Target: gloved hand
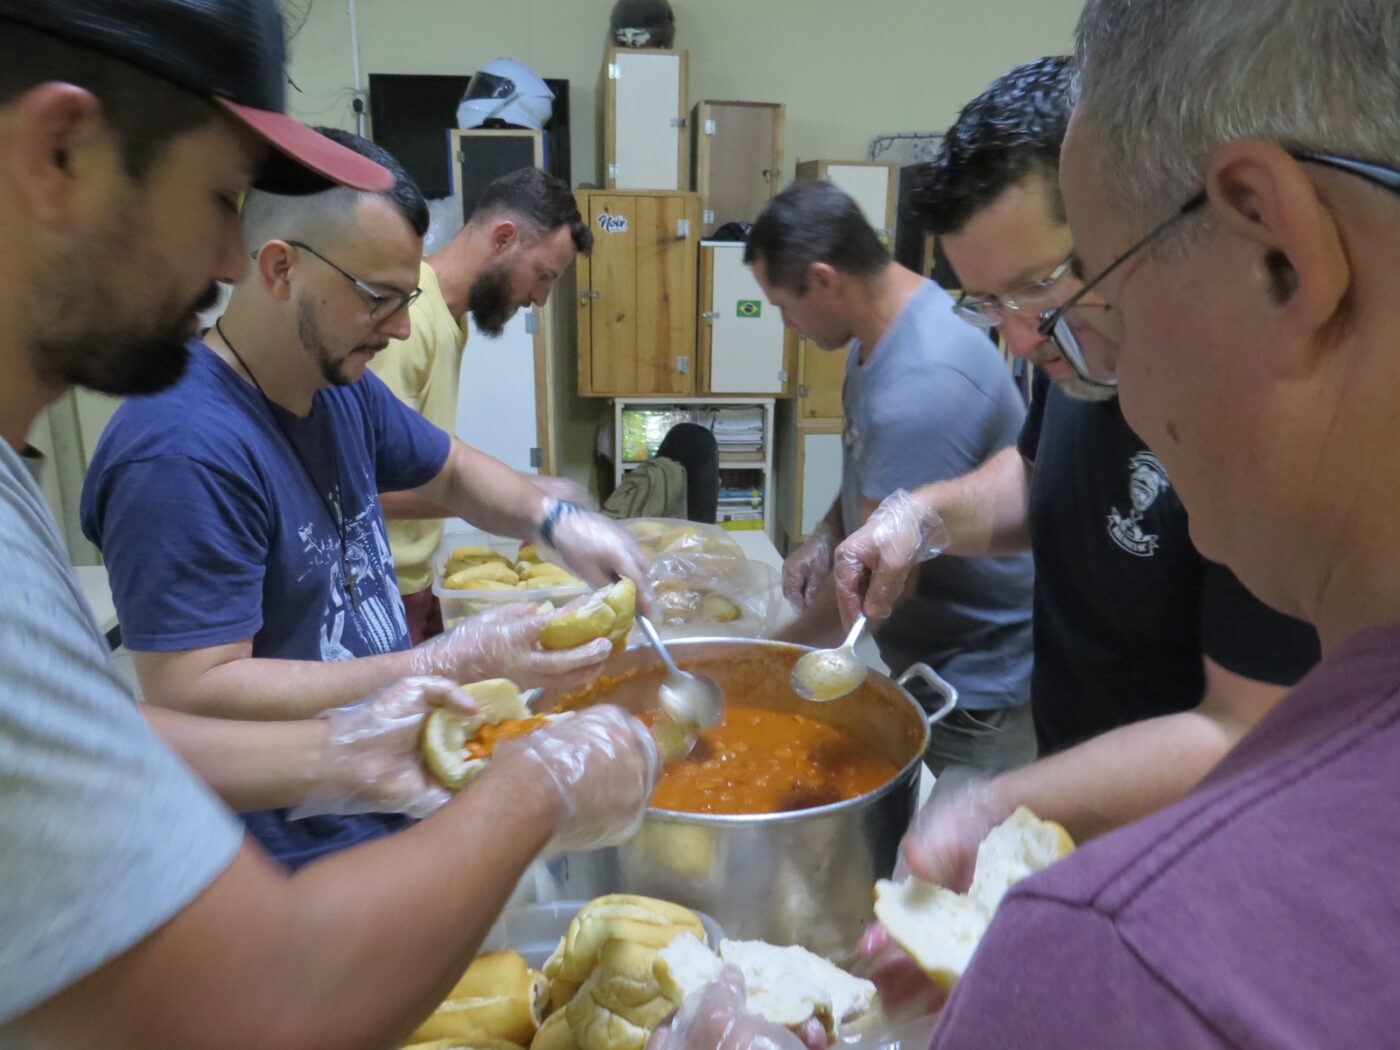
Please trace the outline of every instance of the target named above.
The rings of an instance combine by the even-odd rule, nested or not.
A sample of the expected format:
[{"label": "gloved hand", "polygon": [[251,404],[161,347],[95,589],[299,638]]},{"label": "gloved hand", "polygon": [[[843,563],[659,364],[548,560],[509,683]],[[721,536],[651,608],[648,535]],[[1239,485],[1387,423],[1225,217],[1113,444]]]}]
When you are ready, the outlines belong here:
[{"label": "gloved hand", "polygon": [[898,946],[883,925],[876,923],[866,929],[858,945],[858,953],[865,962],[863,975],[876,985],[884,1013],[891,1018],[924,1016],[942,1009],[949,995],[922,971],[911,957]]},{"label": "gloved hand", "polygon": [[520,737],[499,742],[493,752],[492,767],[528,762],[547,778],[558,794],[562,815],[549,847],[555,852],[588,850],[621,843],[635,834],[661,774],[661,760],[655,742],[644,725],[617,706],[597,705]]},{"label": "gloved hand", "polygon": [[805,610],[832,569],[834,551],[839,538],[834,527],[824,518],[804,542],[784,560],[782,571],[783,594],[798,611]]},{"label": "gloved hand", "polygon": [[540,613],[531,603],[513,603],[478,612],[449,631],[419,645],[410,654],[411,670],[416,675],[437,675],[463,683],[498,677],[509,678],[521,687],[548,686],[566,691],[593,680],[612,651],[608,639],[598,639],[572,649],[545,651],[539,644],[540,631],[555,613]]},{"label": "gloved hand", "polygon": [[900,488],[886,497],[863,525],[837,546],[833,558],[839,606],[844,623],[849,626],[863,609],[871,619],[887,619],[901,594],[908,575],[915,565],[940,554],[951,542],[947,529],[938,513],[907,491]]},{"label": "gloved hand", "polygon": [[571,479],[556,476],[522,473],[522,477],[550,497],[587,507],[591,506],[591,500],[586,490]]},{"label": "gloved hand", "polygon": [[816,1050],[785,1028],[747,1011],[745,982],[742,974],[735,966],[724,966],[713,981],[689,994],[672,1020],[657,1027],[647,1043],[646,1050]]},{"label": "gloved hand", "polygon": [[[637,603],[650,616],[654,611],[654,601],[647,577],[648,561],[633,536],[611,519],[568,502],[546,500],[545,521],[553,520],[552,532],[547,537],[541,534],[541,540],[560,554],[567,567],[595,587],[606,586],[623,576],[631,578],[637,585]],[[557,512],[556,504],[563,509]]]},{"label": "gloved hand", "polygon": [[901,843],[900,869],[926,881],[938,884],[960,893],[968,891],[974,877],[978,847],[987,834],[1015,811],[1015,805],[1001,798],[995,781],[973,780],[964,782],[953,792],[941,792],[936,788],[926,805],[917,813]]},{"label": "gloved hand", "polygon": [[317,782],[302,804],[291,813],[293,819],[327,813],[401,812],[417,818],[427,817],[452,796],[423,771],[418,746],[422,720],[434,707],[446,707],[465,716],[477,712],[469,697],[444,678],[416,677],[394,681],[359,703],[326,711],[320,717],[326,721],[326,735]]}]

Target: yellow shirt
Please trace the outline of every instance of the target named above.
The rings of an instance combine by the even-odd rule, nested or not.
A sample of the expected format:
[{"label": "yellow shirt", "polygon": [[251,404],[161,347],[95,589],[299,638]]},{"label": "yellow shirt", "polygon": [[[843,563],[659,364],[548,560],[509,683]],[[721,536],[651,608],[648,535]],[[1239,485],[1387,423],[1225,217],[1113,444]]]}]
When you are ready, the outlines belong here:
[{"label": "yellow shirt", "polygon": [[[407,340],[393,342],[371,361],[370,367],[401,401],[450,434],[455,432],[460,367],[468,331],[453,317],[442,294],[435,271],[426,261],[420,265],[421,296],[410,306],[411,334]],[[401,593],[407,595],[426,589],[432,585],[432,558],[443,536],[443,519],[406,519],[387,521],[388,533]]]}]

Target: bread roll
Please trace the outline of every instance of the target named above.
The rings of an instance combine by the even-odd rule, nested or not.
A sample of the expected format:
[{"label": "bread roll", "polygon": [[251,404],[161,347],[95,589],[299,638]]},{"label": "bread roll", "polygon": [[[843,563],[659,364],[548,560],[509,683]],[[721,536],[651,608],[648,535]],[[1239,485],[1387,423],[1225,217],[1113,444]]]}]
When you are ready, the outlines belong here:
[{"label": "bread roll", "polygon": [[530,1045],[529,1050],[579,1050],[568,1024],[566,1014],[562,1008],[556,1008],[556,1012],[551,1013],[540,1028]]},{"label": "bread roll", "polygon": [[530,971],[523,957],[512,951],[499,951],[482,955],[475,959],[440,1006],[411,1036],[410,1043],[437,1040],[455,1040],[482,1050],[504,1050],[485,1041],[499,1041],[522,1047],[529,1044],[542,1023],[548,985],[541,974]]},{"label": "bread roll", "polygon": [[1003,896],[1015,882],[1049,865],[1075,848],[1065,828],[1053,822],[1039,820],[1027,807],[1021,807],[989,833],[979,847],[973,883],[967,894],[958,894],[946,888],[913,878],[897,883],[882,879],[875,887],[875,914],[896,941],[934,982],[950,990],[963,973]]}]

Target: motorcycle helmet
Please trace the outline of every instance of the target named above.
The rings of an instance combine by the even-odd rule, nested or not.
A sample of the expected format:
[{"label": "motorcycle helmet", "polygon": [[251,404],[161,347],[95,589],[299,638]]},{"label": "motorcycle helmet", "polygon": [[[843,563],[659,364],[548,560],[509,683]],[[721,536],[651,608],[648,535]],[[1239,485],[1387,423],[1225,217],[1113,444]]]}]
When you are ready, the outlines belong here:
[{"label": "motorcycle helmet", "polygon": [[457,112],[457,124],[463,129],[502,124],[540,130],[551,119],[554,94],[540,77],[523,64],[514,60],[502,58],[487,63],[472,77]]},{"label": "motorcycle helmet", "polygon": [[610,26],[611,35],[618,45],[628,47],[670,48],[674,42],[675,16],[668,0],[618,0],[611,13]]}]

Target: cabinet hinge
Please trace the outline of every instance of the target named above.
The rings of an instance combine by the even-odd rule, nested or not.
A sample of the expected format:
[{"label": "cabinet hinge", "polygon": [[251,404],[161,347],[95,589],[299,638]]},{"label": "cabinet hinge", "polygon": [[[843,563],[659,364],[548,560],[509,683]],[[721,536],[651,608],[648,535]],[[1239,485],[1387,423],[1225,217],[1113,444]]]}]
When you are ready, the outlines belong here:
[{"label": "cabinet hinge", "polygon": [[706,119],[704,122],[704,134],[708,136],[715,135],[717,126],[715,119]]},{"label": "cabinet hinge", "polygon": [[529,462],[531,467],[538,469],[543,466],[543,459],[542,450],[538,447],[531,447],[529,454]]},{"label": "cabinet hinge", "polygon": [[702,220],[704,224],[709,225],[714,223],[715,219],[715,214],[713,209],[704,209],[702,212]]},{"label": "cabinet hinge", "polygon": [[676,360],[677,372],[680,375],[685,375],[689,373],[690,364],[690,360],[688,356],[677,356]]},{"label": "cabinet hinge", "polygon": [[670,126],[681,130],[687,126],[687,119],[683,117],[678,117],[670,119]]},{"label": "cabinet hinge", "polygon": [[538,315],[532,308],[525,316],[525,329],[527,334],[537,334],[540,330],[540,320]]},{"label": "cabinet hinge", "polygon": [[779,370],[778,375],[778,382],[785,385],[788,381],[788,372],[785,370]]},{"label": "cabinet hinge", "polygon": [[805,397],[809,396],[809,388],[804,384],[799,384],[797,391],[799,397],[805,398]]},{"label": "cabinet hinge", "polygon": [[608,177],[615,180],[619,177],[619,172],[618,163],[608,163]]},{"label": "cabinet hinge", "polygon": [[701,317],[712,324],[715,320],[719,319],[721,315],[718,311],[707,311],[702,312]]},{"label": "cabinet hinge", "polygon": [[609,63],[607,66],[607,75],[609,80],[616,80],[620,79],[620,69],[618,63]]},{"label": "cabinet hinge", "polygon": [[690,223],[688,219],[679,219],[677,222],[677,239],[687,239],[690,235]]}]

